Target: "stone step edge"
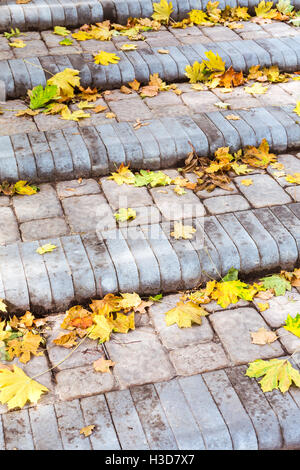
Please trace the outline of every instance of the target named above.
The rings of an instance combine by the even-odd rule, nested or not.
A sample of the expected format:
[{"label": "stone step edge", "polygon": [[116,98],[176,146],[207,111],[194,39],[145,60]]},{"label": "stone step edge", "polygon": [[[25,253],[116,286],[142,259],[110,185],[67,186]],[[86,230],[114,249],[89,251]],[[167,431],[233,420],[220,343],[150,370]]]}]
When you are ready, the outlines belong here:
[{"label": "stone step edge", "polygon": [[80,73],[81,85],[85,87],[96,87],[101,90],[117,89],[135,79],[144,84],[148,83],[151,74],[158,73],[162,80],[170,83],[188,80],[185,74],[185,70],[188,65],[192,66],[195,61],[207,60],[205,52],[212,51],[219,54],[224,61],[226,68],[232,67],[237,71],[247,72],[251,66],[259,65],[269,67],[276,64],[282,72],[293,72],[300,69],[300,37],[296,37],[267,38],[252,40],[241,40],[213,42],[205,44],[197,44],[168,47],[169,54],[159,54],[159,46],[151,49],[142,48],[135,51],[118,51],[117,55],[122,59],[116,64],[109,64],[108,66],[96,65],[91,54],[78,54],[32,57],[24,59],[12,59],[0,61],[0,83],[4,81],[7,98],[19,98],[27,94],[27,90],[39,85],[45,86],[47,81],[52,75],[62,71],[66,68],[78,69]]},{"label": "stone step edge", "polygon": [[[73,4],[69,1],[65,6],[63,0],[39,0],[32,4],[17,5],[12,3],[0,6],[0,32],[9,31],[11,27],[18,27],[21,31],[34,30],[47,30],[59,25],[70,27],[76,27],[85,24],[100,22],[107,19],[120,24],[126,24],[129,17],[146,18],[150,18],[153,13],[153,3],[159,2],[159,0],[80,0]],[[173,10],[171,17],[177,21],[187,17],[188,13],[194,9],[206,10],[207,0],[172,0]],[[226,5],[248,7],[250,12],[254,12],[254,8],[260,0],[219,0],[219,8],[223,10]],[[296,10],[300,8],[300,0],[291,0],[291,4],[294,5]]]},{"label": "stone step edge", "polygon": [[[166,294],[194,288],[202,282],[224,276],[231,267],[238,269],[242,275],[253,275],[269,272],[276,272],[280,269],[292,270],[299,263],[300,243],[300,202],[290,204],[212,216],[198,217],[191,220],[184,220],[184,225],[192,225],[197,229],[192,240],[175,240],[170,234],[173,228],[173,222],[105,230],[79,235],[71,235],[51,239],[28,242],[19,242],[0,247],[0,298],[6,299],[13,306],[10,313],[23,312],[29,309],[33,312],[56,312],[64,310],[72,305],[86,302],[93,298],[102,298],[106,293],[129,292],[136,292],[143,296],[161,292]],[[51,252],[41,255],[37,253],[36,248],[50,242],[58,247]]]},{"label": "stone step edge", "polygon": [[[278,153],[300,148],[300,127],[298,115],[293,112],[293,105],[278,107],[252,108],[245,110],[216,111],[192,116],[167,117],[147,121],[148,125],[134,130],[132,123],[124,122],[82,127],[72,127],[64,129],[7,136],[0,136],[0,181],[15,182],[19,180],[25,180],[36,183],[60,181],[108,175],[122,164],[129,165],[132,170],[148,169],[155,170],[182,166],[191,149],[190,143],[193,145],[198,155],[213,157],[216,150],[221,147],[228,147],[233,152],[250,145],[258,147],[264,138],[268,141],[271,151]],[[238,120],[228,120],[225,115],[233,113],[241,118]]]}]

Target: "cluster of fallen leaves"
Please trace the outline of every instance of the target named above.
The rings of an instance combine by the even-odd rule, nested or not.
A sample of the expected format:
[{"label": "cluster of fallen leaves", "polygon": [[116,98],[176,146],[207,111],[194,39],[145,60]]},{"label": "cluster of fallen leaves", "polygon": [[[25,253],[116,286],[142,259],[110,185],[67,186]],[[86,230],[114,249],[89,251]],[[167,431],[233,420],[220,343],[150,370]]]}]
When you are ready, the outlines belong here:
[{"label": "cluster of fallen leaves", "polygon": [[2,194],[6,196],[13,196],[14,194],[25,195],[31,195],[36,194],[39,190],[39,189],[36,185],[30,184],[27,181],[21,180],[15,183],[10,183],[6,181],[3,181],[0,185],[0,195]]}]

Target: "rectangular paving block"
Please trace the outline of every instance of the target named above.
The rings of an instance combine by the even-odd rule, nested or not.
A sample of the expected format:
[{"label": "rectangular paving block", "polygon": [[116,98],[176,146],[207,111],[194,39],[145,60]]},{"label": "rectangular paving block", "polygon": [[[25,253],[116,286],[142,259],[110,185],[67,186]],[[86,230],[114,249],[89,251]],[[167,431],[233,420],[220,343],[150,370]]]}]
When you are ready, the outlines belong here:
[{"label": "rectangular paving block", "polygon": [[11,303],[14,308],[15,305],[14,313],[19,310],[24,311],[29,310],[29,306],[30,304],[27,284],[20,254],[17,244],[12,244],[5,247],[0,245],[0,269],[4,290],[4,296],[7,301]]},{"label": "rectangular paving block", "polygon": [[79,434],[81,429],[91,423],[86,423],[84,420],[79,400],[71,400],[73,401],[61,402],[57,402],[55,405],[55,410],[64,450],[91,450],[91,445],[89,437],[85,438],[83,434]]},{"label": "rectangular paving block", "polygon": [[2,415],[3,428],[4,432],[5,440],[5,444],[6,450],[33,450],[35,449],[31,431],[30,422],[27,408],[19,411],[13,411]]},{"label": "rectangular paving block", "polygon": [[234,181],[237,185],[240,190],[253,207],[257,208],[271,206],[278,204],[286,204],[291,202],[290,196],[286,193],[276,181],[268,175],[264,174],[252,174],[251,177],[253,184],[246,186],[240,182],[245,178],[240,176],[234,178]]},{"label": "rectangular paving block", "polygon": [[2,226],[0,234],[0,245],[16,242],[20,240],[20,236],[17,221],[15,215],[10,207],[0,207],[0,217],[2,221]]},{"label": "rectangular paving block", "polygon": [[43,184],[39,186],[40,191],[28,197],[20,195],[15,195],[13,198],[13,205],[19,222],[25,222],[37,219],[44,219],[54,217],[61,217],[63,214],[61,207],[60,202],[54,189],[50,184]]},{"label": "rectangular paving block", "polygon": [[30,424],[31,426],[34,444],[36,450],[62,450],[63,448],[57,421],[56,416],[55,410],[53,405],[45,405],[29,409]]}]

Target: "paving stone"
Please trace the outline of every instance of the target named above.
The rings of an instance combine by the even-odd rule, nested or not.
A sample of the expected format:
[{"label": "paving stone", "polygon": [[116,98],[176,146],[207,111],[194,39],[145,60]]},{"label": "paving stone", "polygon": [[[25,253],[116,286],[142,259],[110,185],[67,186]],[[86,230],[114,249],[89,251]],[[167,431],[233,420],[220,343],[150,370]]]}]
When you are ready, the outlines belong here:
[{"label": "paving stone", "polygon": [[287,191],[295,202],[300,202],[300,187],[298,186],[292,186],[287,188],[286,189],[286,193]]},{"label": "paving stone", "polygon": [[36,251],[40,244],[37,242],[23,243],[19,243],[19,248],[27,284],[31,307],[37,308],[41,311],[49,310],[53,307],[52,298],[52,294],[47,271],[42,257]]},{"label": "paving stone", "polygon": [[[39,40],[33,40],[26,42],[27,47],[23,48],[15,48],[14,53],[15,57],[18,58],[25,58],[29,56],[37,56],[48,55],[49,53],[47,48],[43,41]],[[30,52],[29,50],[30,47]]]},{"label": "paving stone", "polygon": [[20,240],[18,225],[14,214],[11,208],[7,207],[0,207],[0,217],[2,221],[2,228],[0,234],[0,245],[5,244],[12,243]]},{"label": "paving stone", "polygon": [[201,326],[193,324],[191,328],[179,328],[176,324],[169,326],[166,325],[165,318],[165,313],[171,309],[176,307],[176,303],[179,302],[180,295],[165,296],[162,301],[158,303],[154,303],[150,308],[149,313],[155,328],[158,333],[161,340],[165,347],[172,350],[178,348],[200,343],[204,343],[212,341],[213,337],[213,332],[207,319],[203,317]]},{"label": "paving stone", "polygon": [[[250,207],[246,199],[239,195],[225,195],[223,196],[217,196],[208,198],[203,201],[203,203],[206,208],[212,214],[222,214],[226,212],[238,211],[243,210],[250,208]],[[226,193],[228,194],[228,190]],[[199,195],[199,191],[197,194]]]},{"label": "paving stone", "polygon": [[177,349],[170,351],[169,355],[178,375],[182,375],[187,376],[213,370],[220,369],[226,367],[229,363],[227,358],[221,345],[218,343],[209,342],[204,344],[199,344]]},{"label": "paving stone", "polygon": [[57,198],[55,191],[50,184],[44,184],[40,186],[40,191],[29,198],[22,196],[13,196],[13,202],[14,208],[19,222],[26,222],[31,220],[38,219],[60,216],[62,216],[62,210],[58,199]]},{"label": "paving stone", "polygon": [[108,405],[118,437],[122,450],[149,450],[149,445],[140,421],[129,390],[125,390],[123,391],[114,391],[106,394]]},{"label": "paving stone", "polygon": [[[245,411],[235,391],[232,387],[226,374],[224,371],[216,371],[203,374],[203,378],[211,393],[228,427],[232,440],[234,450],[254,450],[258,448],[257,439],[256,434],[251,421],[248,415]],[[225,389],[227,393],[223,393]]]},{"label": "paving stone", "polygon": [[159,396],[160,401],[165,412],[169,423],[174,434],[179,449],[194,449],[201,450],[205,449],[204,441],[199,428],[185,397],[177,380],[173,379],[172,381],[154,384]]},{"label": "paving stone", "polygon": [[298,251],[296,243],[293,237],[285,227],[281,223],[277,217],[272,213],[270,209],[265,208],[263,209],[257,209],[253,211],[255,215],[263,225],[268,232],[268,233],[272,233],[272,236],[276,241],[279,253],[280,263],[281,269],[292,270],[298,257]]},{"label": "paving stone", "polygon": [[243,226],[249,234],[254,241],[257,246],[260,258],[260,264],[263,269],[274,269],[278,267],[280,263],[279,260],[279,251],[275,240],[272,236],[263,226],[260,222],[255,216],[253,212],[249,211],[245,211],[241,212],[236,212],[235,216]]},{"label": "paving stone", "polygon": [[90,176],[91,168],[91,160],[87,149],[83,139],[80,134],[72,129],[66,129],[62,131],[69,147],[71,154],[73,163],[74,171],[74,176],[78,178],[81,177],[86,177]]},{"label": "paving stone", "polygon": [[[288,230],[291,233],[295,240],[298,247],[298,253],[299,255],[300,239],[300,233],[299,229],[300,223],[299,218],[295,215],[294,211],[290,211],[289,206],[275,206],[274,208],[270,208],[275,215]],[[297,206],[297,204],[294,205]]]},{"label": "paving stone", "polygon": [[201,431],[205,444],[206,450],[221,450],[232,449],[232,441],[226,425],[221,414],[212,397],[205,383],[200,375],[195,375],[190,377],[182,377],[177,379],[195,418]]},{"label": "paving stone", "polygon": [[61,236],[71,233],[66,223],[64,218],[54,217],[53,218],[36,220],[31,221],[20,224],[20,229],[22,236],[22,241],[29,241],[38,239],[42,239]]},{"label": "paving stone", "polygon": [[85,179],[78,181],[79,180],[66,181],[57,183],[56,188],[59,198],[67,198],[75,196],[80,196],[84,195],[97,194],[101,192],[100,186],[99,186],[98,182],[93,179]]},{"label": "paving stone", "polygon": [[59,428],[64,450],[90,450],[91,446],[89,438],[85,438],[83,434],[81,436],[79,431],[88,424],[84,421],[80,404],[79,400],[71,400],[73,401],[61,402],[57,402],[55,405],[56,414]]},{"label": "paving stone", "polygon": [[241,181],[246,178],[242,176],[234,178],[234,181],[237,185],[239,189],[251,204],[253,206],[256,208],[271,206],[278,204],[285,204],[291,202],[290,198],[280,186],[269,175],[263,174],[255,174],[250,176],[254,184],[246,186],[241,183]]},{"label": "paving stone", "polygon": [[113,210],[117,210],[122,207],[143,207],[153,205],[152,199],[150,195],[145,187],[137,187],[130,185],[123,184],[118,186],[115,181],[109,180],[106,178],[101,179],[101,180],[101,187],[109,203]]},{"label": "paving stone", "polygon": [[0,174],[1,180],[15,181],[18,180],[18,173],[16,161],[11,141],[8,136],[0,136],[0,166]]},{"label": "paving stone", "polygon": [[116,387],[114,376],[111,374],[100,374],[94,371],[92,363],[88,365],[77,367],[60,371],[56,374],[56,391],[61,401],[67,400],[89,396],[110,391]]},{"label": "paving stone", "polygon": [[92,444],[92,448],[95,450],[120,450],[120,445],[117,437],[104,394],[91,397],[87,397],[80,400],[81,409],[86,423],[96,425],[92,433],[89,437]]},{"label": "paving stone", "polygon": [[168,418],[165,414],[163,406],[160,398],[157,394],[156,388],[153,384],[131,388],[131,395],[149,444],[151,449],[157,449],[172,450],[178,448],[171,428],[169,422]]},{"label": "paving stone", "polygon": [[113,123],[113,126],[119,137],[124,148],[126,159],[126,164],[129,165],[133,168],[140,169],[143,163],[143,150],[141,145],[137,137],[132,125],[127,122],[120,123]]},{"label": "paving stone", "polygon": [[[277,158],[278,162],[284,165],[284,171],[286,175],[290,174],[292,175],[295,173],[299,173],[300,171],[300,162],[298,158],[292,155],[286,154],[282,155],[279,155]],[[286,177],[281,177],[277,178],[276,175],[276,170],[270,167],[271,168],[267,168],[268,173],[273,176],[276,180],[282,187],[291,186],[292,186],[292,183],[288,183],[285,178]]]},{"label": "paving stone", "polygon": [[251,343],[251,332],[256,332],[259,328],[268,326],[254,308],[245,308],[239,308],[231,310],[225,310],[214,313],[210,316],[211,322],[231,360],[236,364],[243,364],[261,358],[267,359],[279,356],[284,353],[278,341],[261,346]]},{"label": "paving stone", "polygon": [[224,230],[218,220],[214,217],[206,217],[205,220],[205,232],[209,239],[213,244],[216,248],[219,255],[221,266],[221,274],[222,276],[226,275],[230,268],[234,267],[239,270],[241,263],[239,254],[237,248],[232,240]]},{"label": "paving stone", "polygon": [[[289,315],[294,318],[300,311],[300,295],[296,291],[288,292],[288,290],[284,296],[275,296],[268,300],[269,308],[263,312],[260,312],[260,315],[262,315],[271,328],[278,328],[284,324],[287,317]],[[259,301],[259,299],[254,299],[254,303],[257,304]]]},{"label": "paving stone", "polygon": [[41,132],[35,132],[28,134],[28,136],[33,153],[35,157],[36,166],[37,170],[37,176],[41,182],[49,180],[49,175],[54,174],[54,162],[52,154],[46,138],[45,134]]},{"label": "paving stone", "polygon": [[54,406],[52,405],[45,405],[29,409],[30,423],[32,431],[33,439],[36,450],[61,450],[63,449],[56,418]]},{"label": "paving stone", "polygon": [[276,449],[280,449],[282,445],[282,440],[281,431],[277,417],[268,402],[267,398],[261,390],[256,381],[244,375],[248,367],[245,366],[233,367],[235,368],[225,369],[230,381],[241,401],[251,420],[256,432],[259,449],[271,450]]},{"label": "paving stone", "polygon": [[20,255],[17,244],[12,244],[5,247],[0,245],[0,271],[2,278],[4,290],[4,298],[14,306],[15,306],[15,313],[21,310],[25,311],[29,309],[29,298],[27,285]]},{"label": "paving stone", "polygon": [[[114,372],[122,389],[135,385],[140,385],[159,381],[168,380],[174,376],[174,370],[153,329],[149,327],[142,327],[127,333],[124,337],[119,335],[117,337],[113,336],[110,342],[106,343],[106,347],[110,356],[111,360],[115,361]],[[149,357],[151,357],[151,363],[149,363]]]},{"label": "paving stone", "polygon": [[[65,138],[61,130],[56,130],[52,131],[48,131],[45,133],[50,149],[52,153],[55,166],[55,174],[57,178],[61,180],[72,179],[74,178],[74,170],[72,158],[71,153]],[[52,128],[50,122],[49,122],[48,130]]]},{"label": "paving stone", "polygon": [[[276,333],[279,337],[280,342],[288,353],[291,354],[295,353],[296,350],[300,350],[300,338],[295,335],[284,328],[282,327],[276,331]],[[297,359],[298,353],[299,352],[297,352],[294,357],[295,361]]]},{"label": "paving stone", "polygon": [[3,425],[5,437],[6,450],[34,450],[34,445],[32,437],[29,418],[28,414],[28,410],[24,409],[25,410],[14,411],[2,415]]},{"label": "paving stone", "polygon": [[201,91],[201,93],[197,94],[190,92],[185,93],[181,95],[182,101],[194,111],[195,113],[200,112],[205,108],[206,112],[217,110],[214,105],[217,101],[215,96],[213,92],[207,91]]},{"label": "paving stone", "polygon": [[91,171],[93,176],[99,176],[108,173],[108,162],[107,151],[102,140],[94,127],[84,127],[80,129],[80,130],[90,155],[91,161]]},{"label": "paving stone", "polygon": [[207,117],[203,114],[193,115],[193,119],[200,129],[205,133],[209,143],[210,154],[212,154],[220,147],[225,146],[223,135],[213,122]]},{"label": "paving stone", "polygon": [[157,206],[163,215],[166,220],[179,220],[188,218],[189,219],[195,217],[201,217],[205,214],[205,210],[198,197],[190,190],[186,190],[186,194],[182,196],[178,196],[174,191],[174,185],[171,185],[163,188],[164,193],[161,193],[162,189],[158,187],[156,188],[152,188],[150,192]]},{"label": "paving stone", "polygon": [[9,196],[5,196],[1,195],[0,202],[0,207],[5,207],[10,205],[10,198]]},{"label": "paving stone", "polygon": [[18,167],[20,179],[24,180],[34,180],[36,176],[36,169],[34,157],[28,139],[26,135],[11,135],[11,141],[13,145]]},{"label": "paving stone", "polygon": [[[62,200],[62,205],[68,221],[71,227],[74,232],[81,232],[83,233],[91,231],[102,230],[106,227],[111,228],[115,226],[116,224],[110,208],[102,194],[97,194],[93,195],[78,196],[70,198],[66,198]],[[84,219],[82,216],[84,214]]]}]

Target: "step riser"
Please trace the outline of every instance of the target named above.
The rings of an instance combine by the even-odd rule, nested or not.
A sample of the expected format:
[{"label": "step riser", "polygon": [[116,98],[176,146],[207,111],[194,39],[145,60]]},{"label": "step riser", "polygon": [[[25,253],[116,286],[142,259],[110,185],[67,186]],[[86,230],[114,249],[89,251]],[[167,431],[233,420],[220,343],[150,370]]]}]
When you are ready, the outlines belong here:
[{"label": "step riser", "polygon": [[[85,302],[108,293],[127,292],[136,292],[142,295],[175,292],[179,290],[193,288],[201,282],[223,275],[233,266],[244,275],[251,275],[284,269],[292,269],[298,263],[300,243],[300,203],[294,203],[286,206],[276,206],[265,209],[251,210],[230,214],[194,219],[196,223],[197,235],[193,240],[176,240],[170,237],[170,225],[167,223],[113,230],[82,235],[76,235],[39,241],[14,244],[0,247],[0,298],[4,298],[11,303],[13,313],[30,309],[34,312],[43,311],[57,312],[67,308],[73,304]],[[46,243],[51,243],[57,246],[56,250],[42,256],[36,253],[36,249]]]},{"label": "step riser", "polygon": [[282,153],[289,149],[300,148],[300,126],[292,106],[255,108],[244,111],[235,110],[234,113],[240,116],[240,120],[230,121],[225,118],[229,111],[220,111],[198,115],[173,118],[165,118],[149,121],[149,125],[134,130],[131,124],[124,122],[97,126],[73,127],[61,130],[6,136],[0,136],[0,181],[28,180],[32,182],[59,181],[75,179],[81,177],[95,177],[107,175],[122,163],[130,165],[132,170],[146,169],[153,170],[181,166],[191,149],[189,142],[191,142],[199,155],[213,157],[215,151],[220,147],[229,146],[232,152],[248,145],[259,146],[263,138],[266,138],[272,151]]},{"label": "step riser", "polygon": [[80,54],[72,55],[33,57],[25,59],[14,59],[0,61],[0,81],[5,83],[7,98],[19,98],[27,94],[27,90],[39,85],[45,86],[47,80],[51,76],[47,71],[55,74],[62,71],[66,68],[74,68],[80,71],[81,84],[85,87],[96,87],[102,90],[117,89],[135,79],[142,83],[148,83],[151,74],[158,73],[161,79],[169,83],[174,82],[187,81],[185,74],[186,65],[192,65],[196,61],[207,59],[205,52],[212,50],[220,55],[228,69],[232,64],[234,70],[247,73],[251,66],[256,65],[266,66],[277,65],[281,71],[290,72],[298,71],[300,67],[300,38],[267,38],[263,40],[242,40],[190,45],[178,47],[176,46],[168,47],[169,54],[158,54],[159,47],[151,50],[141,49],[137,51],[126,52],[118,51],[117,55],[121,58],[118,64],[111,64],[107,66],[95,65],[93,56],[89,54]]},{"label": "step riser", "polygon": [[[70,27],[76,27],[86,23],[90,24],[102,21],[106,19],[125,25],[129,17],[150,17],[153,13],[153,4],[156,0],[88,0],[84,1],[42,0],[36,0],[30,4],[20,5],[12,4],[0,6],[0,32],[8,31],[12,27],[18,27],[21,31],[40,30],[46,30],[58,25]],[[180,20],[187,17],[188,12],[194,9],[206,10],[207,0],[172,0],[173,12],[171,16],[175,20]],[[219,8],[224,9],[226,5],[248,7],[250,12],[254,12],[254,8],[259,2],[259,0],[221,0],[219,3]],[[298,10],[300,7],[300,0],[292,0],[291,2]]]}]

